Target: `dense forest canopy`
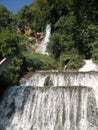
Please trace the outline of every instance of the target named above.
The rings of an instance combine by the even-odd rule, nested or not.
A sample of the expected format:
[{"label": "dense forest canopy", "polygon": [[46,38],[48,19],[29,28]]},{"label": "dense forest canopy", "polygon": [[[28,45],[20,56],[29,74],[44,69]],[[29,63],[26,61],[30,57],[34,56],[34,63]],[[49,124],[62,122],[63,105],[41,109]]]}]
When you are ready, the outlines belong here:
[{"label": "dense forest canopy", "polygon": [[[14,55],[15,56],[9,68],[9,71],[5,74],[10,76],[9,77],[10,81],[11,80],[15,79],[14,82],[18,81],[20,74],[24,71],[44,69],[53,69],[57,68],[61,69],[66,65],[67,65],[67,69],[78,69],[83,63],[83,59],[88,59],[92,58],[94,61],[98,62],[98,4],[97,0],[80,0],[82,1],[74,0],[35,0],[31,5],[27,6],[27,5],[20,9],[17,14],[13,14],[7,10],[4,6],[0,5],[0,58],[6,56],[6,57]],[[47,23],[51,23],[52,27],[52,32],[51,36],[50,41],[47,48],[50,55],[51,56],[45,56],[45,58],[40,54],[33,53],[29,53],[29,51],[27,51],[28,45],[30,41],[28,40],[29,35],[25,35],[25,28],[28,27],[31,29],[31,34],[35,34],[35,37],[37,32],[44,32]],[[17,32],[18,28],[20,31],[20,33]],[[35,44],[33,40],[31,44]],[[16,78],[14,74],[15,73],[17,74]],[[52,65],[55,64],[54,66]]]}]

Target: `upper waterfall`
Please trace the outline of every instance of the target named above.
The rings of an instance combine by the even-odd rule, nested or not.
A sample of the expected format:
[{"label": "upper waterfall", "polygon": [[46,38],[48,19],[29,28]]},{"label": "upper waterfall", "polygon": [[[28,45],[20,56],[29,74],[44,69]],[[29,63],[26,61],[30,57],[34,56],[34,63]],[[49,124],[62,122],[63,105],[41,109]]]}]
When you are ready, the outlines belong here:
[{"label": "upper waterfall", "polygon": [[50,37],[51,33],[51,23],[49,24],[47,24],[46,28],[46,32],[45,37],[42,41],[39,47],[36,51],[37,52],[43,54],[47,54],[48,56],[47,47]]}]

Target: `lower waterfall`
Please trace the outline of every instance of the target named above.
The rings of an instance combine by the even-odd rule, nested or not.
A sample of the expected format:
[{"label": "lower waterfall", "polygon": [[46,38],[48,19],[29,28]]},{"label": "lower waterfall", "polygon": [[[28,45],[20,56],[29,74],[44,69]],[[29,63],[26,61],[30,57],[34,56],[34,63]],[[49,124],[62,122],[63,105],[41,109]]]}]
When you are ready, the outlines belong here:
[{"label": "lower waterfall", "polygon": [[97,92],[98,73],[96,72],[83,73],[79,72],[72,72],[74,73],[68,72],[61,73],[55,72],[37,72],[25,83],[19,86],[10,87],[5,93],[0,103],[0,130],[98,130],[98,107]]}]

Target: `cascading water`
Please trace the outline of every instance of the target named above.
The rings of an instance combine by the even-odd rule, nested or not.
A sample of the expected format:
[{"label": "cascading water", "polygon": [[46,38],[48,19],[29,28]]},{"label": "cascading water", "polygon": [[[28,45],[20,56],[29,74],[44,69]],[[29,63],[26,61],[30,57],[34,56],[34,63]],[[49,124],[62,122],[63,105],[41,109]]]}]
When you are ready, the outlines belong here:
[{"label": "cascading water", "polygon": [[11,88],[6,92],[6,96],[1,103],[0,108],[2,111],[0,114],[0,129],[3,130],[97,130],[98,128],[98,123],[97,119],[98,117],[98,113],[96,105],[96,101],[94,97],[93,91],[91,88],[75,86],[73,87],[47,88],[40,88],[24,87],[16,86],[18,87]]},{"label": "cascading water", "polygon": [[46,32],[45,37],[42,41],[39,47],[36,51],[37,52],[43,54],[47,54],[48,56],[47,47],[50,37],[51,33],[51,24],[47,24],[46,28]]},{"label": "cascading water", "polygon": [[11,87],[6,91],[4,96],[0,104],[0,130],[98,130],[98,82],[97,84],[98,78],[98,72],[61,72],[63,73],[56,72],[52,72],[49,71],[45,72],[37,72],[25,83],[20,86]]},{"label": "cascading water", "polygon": [[82,68],[79,69],[80,72],[84,72],[93,71],[98,71],[98,65],[93,62],[91,58],[90,60],[84,60],[85,64]]}]

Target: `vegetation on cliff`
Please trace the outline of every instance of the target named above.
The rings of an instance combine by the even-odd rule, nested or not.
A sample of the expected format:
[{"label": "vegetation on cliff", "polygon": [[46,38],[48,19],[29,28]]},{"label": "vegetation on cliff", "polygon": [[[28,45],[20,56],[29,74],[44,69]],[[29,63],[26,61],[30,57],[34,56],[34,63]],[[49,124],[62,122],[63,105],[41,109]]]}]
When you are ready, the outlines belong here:
[{"label": "vegetation on cliff", "polygon": [[[49,0],[35,0],[32,4],[28,6],[24,6],[21,10],[19,10],[17,14],[13,14],[7,10],[4,6],[0,5],[0,40],[0,59],[2,59],[2,57],[14,56],[14,57],[9,67],[8,73],[7,71],[4,76],[8,76],[10,81],[14,83],[14,84],[17,83],[22,72],[27,71],[34,70],[32,71],[43,69],[60,69],[64,68],[65,64],[67,69],[77,69],[83,64],[82,60],[84,59],[88,59],[93,58],[94,61],[98,62],[98,11],[98,7],[97,0],[90,0],[92,1],[84,0],[79,1],[77,0],[53,0],[55,1]],[[29,43],[34,45],[38,37],[37,33],[40,32],[44,32],[47,23],[52,23],[52,32],[49,44],[47,49],[50,55],[51,56],[43,56],[43,55],[32,52],[32,53],[28,51],[28,49]],[[30,31],[27,35],[25,30],[28,26],[30,30]],[[31,42],[29,37],[33,37]]]}]

